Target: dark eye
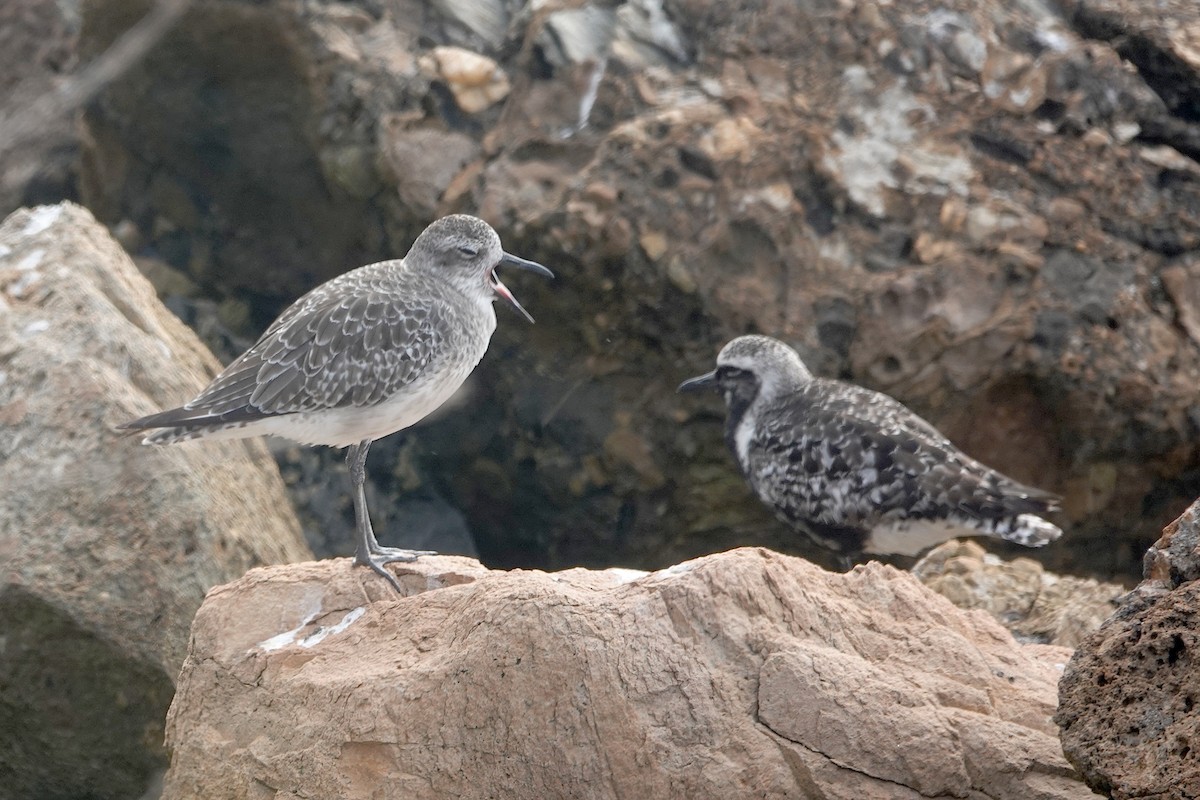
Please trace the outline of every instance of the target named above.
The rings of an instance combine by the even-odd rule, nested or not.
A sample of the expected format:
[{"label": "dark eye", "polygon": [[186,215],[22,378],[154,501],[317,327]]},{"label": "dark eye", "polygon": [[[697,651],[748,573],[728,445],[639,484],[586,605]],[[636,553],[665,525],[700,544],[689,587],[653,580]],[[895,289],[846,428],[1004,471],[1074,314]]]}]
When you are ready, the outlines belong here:
[{"label": "dark eye", "polygon": [[457,248],[460,253],[469,258],[477,257],[479,250],[473,247],[464,245]]},{"label": "dark eye", "polygon": [[730,366],[720,366],[716,371],[716,375],[717,379],[722,381],[731,380],[737,380],[746,376],[746,371]]}]

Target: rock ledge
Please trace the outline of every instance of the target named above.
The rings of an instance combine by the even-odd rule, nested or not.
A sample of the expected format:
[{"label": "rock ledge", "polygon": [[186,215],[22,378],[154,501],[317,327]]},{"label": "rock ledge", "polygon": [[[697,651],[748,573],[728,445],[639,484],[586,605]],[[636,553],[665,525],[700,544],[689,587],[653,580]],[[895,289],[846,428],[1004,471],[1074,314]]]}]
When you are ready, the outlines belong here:
[{"label": "rock ledge", "polygon": [[194,622],[192,643],[168,720],[168,745],[174,752],[165,797],[482,798],[588,797],[1059,798],[1090,796],[1062,756],[1050,717],[1065,648],[1019,644],[985,613],[960,611],[901,571],[874,563],[842,576],[770,551],[740,548],[648,574],[635,571],[493,572],[464,557],[428,557],[399,571],[409,596],[395,597],[380,580],[343,559],[259,569],[210,593]]}]

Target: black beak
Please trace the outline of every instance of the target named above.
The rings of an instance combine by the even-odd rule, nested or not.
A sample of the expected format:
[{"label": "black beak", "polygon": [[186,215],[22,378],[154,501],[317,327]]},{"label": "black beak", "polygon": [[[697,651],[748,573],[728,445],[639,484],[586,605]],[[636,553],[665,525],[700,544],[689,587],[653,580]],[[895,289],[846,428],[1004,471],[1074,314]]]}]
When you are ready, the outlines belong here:
[{"label": "black beak", "polygon": [[555,275],[547,268],[541,264],[512,255],[506,252],[502,252],[502,256],[500,260],[492,270],[492,287],[495,293],[503,298],[530,322],[535,322],[532,317],[523,307],[500,280],[496,272],[500,267],[509,266],[536,273],[552,279]]},{"label": "black beak", "polygon": [[507,266],[521,269],[537,273],[548,278],[555,278],[553,272],[541,264],[515,256],[504,251],[500,260],[497,265],[497,268]]},{"label": "black beak", "polygon": [[689,379],[680,384],[676,390],[680,393],[687,393],[713,389],[717,387],[716,371],[695,377]]}]

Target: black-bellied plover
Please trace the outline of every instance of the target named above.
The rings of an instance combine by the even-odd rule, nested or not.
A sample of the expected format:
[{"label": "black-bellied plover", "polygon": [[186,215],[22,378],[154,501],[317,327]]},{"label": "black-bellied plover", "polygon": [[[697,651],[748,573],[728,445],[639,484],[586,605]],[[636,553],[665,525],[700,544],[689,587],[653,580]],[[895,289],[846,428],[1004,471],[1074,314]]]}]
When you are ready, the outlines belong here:
[{"label": "black-bellied plover", "polygon": [[379,546],[371,526],[364,494],[365,464],[370,442],[413,425],[443,404],[463,383],[485,353],[497,323],[492,301],[500,296],[531,322],[531,317],[496,275],[499,267],[514,267],[554,277],[545,266],[505,253],[498,235],[486,222],[466,214],[440,218],[425,229],[403,259],[380,262],[345,273],[310,291],[286,309],[249,350],[232,362],[197,397],[181,407],[137,419],[119,427],[132,430],[155,430],[142,441],[147,444],[165,444],[195,439],[243,438],[268,433],[308,444],[346,447],[356,521],[356,563],[370,567],[400,591],[400,583],[383,565],[434,553]]},{"label": "black-bellied plover", "polygon": [[719,352],[715,371],[683,382],[680,392],[713,388],[724,394],[727,407],[726,439],[747,481],[760,499],[786,523],[848,559],[861,553],[915,555],[935,544],[963,535],[989,535],[1037,548],[1060,537],[1061,529],[1037,515],[1058,509],[1056,496],[1022,485],[966,455],[927,422],[889,396],[848,383],[814,377],[791,347],[766,336],[742,336],[731,341]]}]

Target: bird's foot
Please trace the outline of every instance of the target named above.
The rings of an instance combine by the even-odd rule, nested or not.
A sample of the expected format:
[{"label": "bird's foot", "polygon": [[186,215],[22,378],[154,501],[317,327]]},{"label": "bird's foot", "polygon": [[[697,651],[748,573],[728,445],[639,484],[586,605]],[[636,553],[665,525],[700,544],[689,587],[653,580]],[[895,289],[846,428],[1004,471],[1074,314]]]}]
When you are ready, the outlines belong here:
[{"label": "bird's foot", "polygon": [[366,566],[379,575],[387,580],[398,593],[403,595],[404,591],[397,577],[389,571],[385,569],[383,565],[388,562],[368,556],[364,558],[356,555],[355,560],[355,564],[361,566]]},{"label": "bird's foot", "polygon": [[437,551],[412,550],[401,548],[386,547],[376,544],[368,549],[369,554],[380,558],[383,563],[402,562],[406,563],[415,561],[418,557],[438,555]]},{"label": "bird's foot", "polygon": [[356,553],[354,561],[356,565],[369,567],[373,571],[387,580],[398,593],[404,594],[401,584],[394,574],[384,568],[384,564],[397,562],[408,563],[415,561],[418,557],[426,555],[437,555],[432,551],[418,551],[386,547],[376,545],[366,553]]}]

